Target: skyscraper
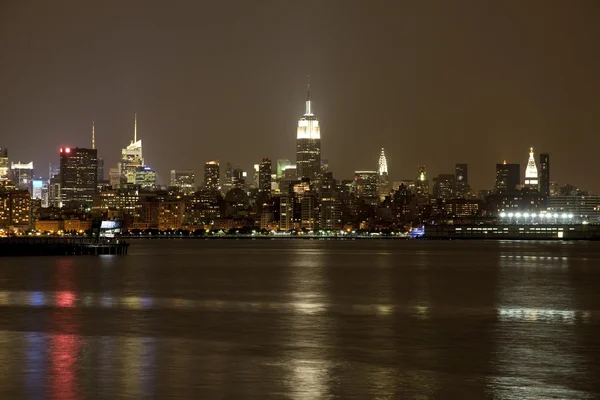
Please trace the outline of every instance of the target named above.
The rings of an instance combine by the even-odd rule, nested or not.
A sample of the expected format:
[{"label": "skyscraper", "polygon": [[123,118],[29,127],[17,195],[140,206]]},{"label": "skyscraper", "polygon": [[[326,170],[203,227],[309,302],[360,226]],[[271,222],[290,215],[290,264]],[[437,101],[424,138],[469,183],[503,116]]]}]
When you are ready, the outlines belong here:
[{"label": "skyscraper", "polygon": [[[104,161],[103,159],[98,157],[97,162],[97,171],[98,176],[97,179],[99,182],[104,180]],[[93,120],[92,125],[92,134],[91,145],[91,149],[96,149],[95,142],[95,123]]]},{"label": "skyscraper", "polygon": [[457,198],[466,198],[468,194],[470,189],[468,181],[468,165],[465,163],[457,163],[455,167],[455,185],[454,196]]},{"label": "skyscraper", "polygon": [[355,176],[356,194],[358,198],[365,200],[369,204],[377,204],[379,197],[378,190],[379,192],[378,178],[379,176],[377,171],[355,171]]},{"label": "skyscraper", "polygon": [[97,192],[97,149],[75,148],[60,148],[60,189],[63,206],[68,206],[74,208],[90,208]]},{"label": "skyscraper", "polygon": [[527,167],[525,173],[525,179],[524,183],[526,188],[530,190],[539,191],[539,187],[538,170],[535,161],[533,149],[532,147],[530,150],[528,162]]},{"label": "skyscraper", "polygon": [[0,148],[0,183],[9,179],[9,167],[8,150],[5,148]]},{"label": "skyscraper", "polygon": [[297,173],[298,179],[304,178],[308,178],[312,181],[318,181],[321,174],[321,143],[320,130],[318,120],[314,115],[311,108],[310,89],[310,85],[308,85],[308,90],[307,94],[306,107],[304,116],[299,119],[298,123],[296,149],[297,153],[296,158]]},{"label": "skyscraper", "polygon": [[119,164],[119,168],[121,176],[125,177],[127,184],[135,184],[136,174],[137,168],[144,166],[144,163],[142,151],[142,140],[137,140],[137,114],[134,114],[134,139],[126,148],[122,149],[122,153],[121,160]]},{"label": "skyscraper", "polygon": [[437,199],[441,199],[448,200],[454,198],[455,174],[441,174],[433,179],[433,198]]},{"label": "skyscraper", "polygon": [[196,191],[195,182],[195,175],[194,171],[190,170],[171,170],[170,175],[170,186],[178,188],[183,194],[187,195],[191,195]]},{"label": "skyscraper", "polygon": [[508,193],[516,191],[518,186],[520,185],[520,164],[507,164],[505,160],[502,164],[496,164],[496,176],[495,189],[496,193]]},{"label": "skyscraper", "polygon": [[378,164],[378,193],[380,201],[385,200],[385,197],[389,195],[390,191],[389,185],[388,170],[386,157],[383,148],[382,148]]},{"label": "skyscraper", "polygon": [[204,185],[205,189],[213,192],[217,192],[220,187],[220,172],[219,161],[209,161],[205,163],[204,170]]},{"label": "skyscraper", "polygon": [[415,189],[417,197],[420,202],[427,201],[429,196],[429,181],[428,181],[426,168],[423,164],[418,167],[418,174],[415,186]]},{"label": "skyscraper", "polygon": [[259,191],[264,192],[270,193],[271,189],[271,184],[272,164],[270,158],[263,158],[259,166],[259,186],[258,184]]},{"label": "skyscraper", "polygon": [[547,197],[550,195],[550,165],[549,154],[545,153],[540,154],[540,190],[541,194]]},{"label": "skyscraper", "polygon": [[144,166],[140,167],[137,167],[136,172],[136,185],[139,185],[142,189],[151,190],[156,188],[156,172],[149,166]]},{"label": "skyscraper", "polygon": [[23,190],[31,190],[31,181],[33,180],[34,172],[33,162],[23,163],[19,162],[11,162],[11,179],[13,183]]}]

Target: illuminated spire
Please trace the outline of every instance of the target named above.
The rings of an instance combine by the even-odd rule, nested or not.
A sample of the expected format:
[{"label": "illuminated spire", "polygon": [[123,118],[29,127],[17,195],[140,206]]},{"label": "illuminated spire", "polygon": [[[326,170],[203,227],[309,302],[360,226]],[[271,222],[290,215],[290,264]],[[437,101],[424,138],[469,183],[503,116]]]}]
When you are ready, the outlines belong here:
[{"label": "illuminated spire", "polygon": [[309,116],[312,115],[311,107],[310,92],[310,75],[308,75],[307,82],[307,91],[306,110],[305,115]]},{"label": "illuminated spire", "polygon": [[134,113],[134,143],[137,142],[137,113]]},{"label": "illuminated spire", "polygon": [[529,158],[526,170],[525,177],[527,179],[536,179],[537,181],[538,176],[538,172],[534,156],[533,148],[530,148]]},{"label": "illuminated spire", "polygon": [[378,173],[380,175],[386,174],[388,173],[387,162],[386,157],[384,152],[384,148],[382,148],[381,153],[379,158],[379,162]]},{"label": "illuminated spire", "polygon": [[95,123],[93,120],[92,125],[92,135],[91,148],[94,149],[95,149],[95,129],[94,125]]}]

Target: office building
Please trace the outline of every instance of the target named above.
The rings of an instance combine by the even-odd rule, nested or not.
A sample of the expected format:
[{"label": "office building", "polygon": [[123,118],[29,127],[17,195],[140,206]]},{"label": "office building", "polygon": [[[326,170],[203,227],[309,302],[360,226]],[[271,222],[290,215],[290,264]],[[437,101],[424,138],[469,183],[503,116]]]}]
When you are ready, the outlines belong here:
[{"label": "office building", "polygon": [[0,187],[0,228],[6,228],[13,227],[21,229],[26,229],[29,227],[31,219],[31,201],[30,194],[27,190],[13,189],[8,190],[4,187]]},{"label": "office building", "polygon": [[433,179],[433,198],[437,199],[448,200],[454,198],[455,174],[441,174]]},{"label": "office building", "polygon": [[207,161],[204,166],[204,188],[209,191],[216,192],[220,190],[220,172],[219,161]]},{"label": "office building", "polygon": [[367,204],[371,204],[376,205],[379,201],[379,175],[377,171],[355,171],[355,182],[356,197],[364,200]]},{"label": "office building", "polygon": [[137,116],[135,113],[134,118],[134,137],[130,144],[126,148],[122,149],[121,162],[120,160],[119,167],[120,174],[124,179],[121,180],[129,184],[135,184],[136,175],[138,167],[144,167],[144,162],[142,150],[142,140],[137,140]]},{"label": "office building", "polygon": [[156,189],[156,173],[151,167],[147,166],[143,166],[141,167],[137,167],[136,172],[136,179],[135,184],[140,186],[141,189],[150,190]]},{"label": "office building", "polygon": [[32,182],[31,199],[40,200],[42,200],[43,180],[41,179],[33,179]]},{"label": "office building", "polygon": [[20,189],[25,190],[31,190],[31,182],[34,176],[34,169],[33,162],[23,163],[19,162],[11,162],[11,179],[16,186]]},{"label": "office building", "polygon": [[289,231],[294,229],[294,207],[295,199],[293,194],[287,194],[280,197],[280,220],[279,229],[283,231]]},{"label": "office building", "polygon": [[74,208],[91,208],[95,196],[97,192],[97,149],[73,148],[60,148],[60,187],[62,202],[63,206]]},{"label": "office building", "polygon": [[550,178],[550,165],[549,154],[545,153],[540,154],[540,178],[539,182],[540,188],[540,193],[547,197],[550,195],[550,185],[551,187]]},{"label": "office building", "polygon": [[231,190],[232,188],[232,176],[233,172],[232,169],[232,165],[229,161],[226,164],[225,174],[225,178],[224,182],[222,186],[223,187],[223,191],[225,194]]},{"label": "office building", "polygon": [[470,190],[468,179],[468,165],[465,163],[457,163],[455,166],[455,179],[454,198],[467,198],[469,194]]},{"label": "office building", "polygon": [[415,185],[415,191],[417,198],[419,202],[427,202],[429,198],[429,182],[427,177],[427,173],[426,166],[422,165],[418,166],[418,170],[417,179]]},{"label": "office building", "polygon": [[271,183],[272,165],[271,160],[267,158],[263,158],[259,166],[259,178],[258,187],[259,191],[264,192],[271,193]]},{"label": "office building", "polygon": [[321,174],[321,140],[319,122],[313,113],[311,106],[310,89],[309,85],[306,103],[305,114],[298,121],[296,148],[296,158],[297,176],[299,179],[304,178],[308,178],[312,181],[318,181]]},{"label": "office building", "polygon": [[496,164],[496,172],[495,193],[509,193],[513,192],[517,190],[520,183],[520,164],[507,164],[505,160],[502,164]]},{"label": "office building", "polygon": [[390,194],[389,184],[388,169],[387,162],[385,154],[384,149],[382,148],[378,163],[378,190],[379,200],[382,201],[386,199],[384,198]]},{"label": "office building", "polygon": [[239,165],[237,167],[232,170],[231,179],[231,190],[236,189],[240,189],[244,190],[246,187],[246,183],[247,173],[241,169]]},{"label": "office building", "polygon": [[525,173],[524,187],[529,190],[534,191],[539,191],[539,183],[538,170],[535,161],[534,155],[533,148],[530,149],[529,157]]},{"label": "office building", "polygon": [[196,190],[195,181],[195,175],[194,171],[190,170],[171,170],[170,175],[170,186],[178,188],[183,194],[188,195],[194,194]]},{"label": "office building", "polygon": [[8,150],[5,148],[0,148],[0,182],[4,182],[8,180],[9,180],[9,167]]}]

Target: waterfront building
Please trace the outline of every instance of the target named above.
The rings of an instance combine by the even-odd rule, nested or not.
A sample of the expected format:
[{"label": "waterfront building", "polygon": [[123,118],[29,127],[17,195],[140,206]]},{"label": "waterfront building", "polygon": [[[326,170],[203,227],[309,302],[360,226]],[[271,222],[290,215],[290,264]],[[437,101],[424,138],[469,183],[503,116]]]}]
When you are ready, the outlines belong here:
[{"label": "waterfront building", "polygon": [[385,153],[383,148],[382,148],[378,163],[378,190],[379,200],[381,201],[385,200],[386,196],[389,196],[390,192],[389,185],[388,168]]},{"label": "waterfront building", "polygon": [[321,139],[319,121],[313,113],[311,106],[310,89],[310,84],[308,88],[305,113],[298,121],[296,145],[296,156],[297,176],[299,179],[304,178],[308,178],[312,181],[318,181],[321,174]]},{"label": "waterfront building", "polygon": [[294,210],[295,196],[292,194],[287,194],[280,196],[280,220],[279,229],[283,231],[291,231],[294,227]]},{"label": "waterfront building", "polygon": [[539,183],[541,195],[542,194],[547,197],[550,195],[550,185],[551,187],[550,178],[550,165],[549,154],[545,153],[540,154],[540,178]]},{"label": "waterfront building", "polygon": [[530,149],[528,164],[527,162],[527,167],[525,173],[525,178],[524,185],[526,189],[534,191],[539,191],[540,186],[539,185],[539,181],[538,170],[535,161],[534,155],[533,148]]},{"label": "waterfront building", "polygon": [[520,183],[520,164],[507,164],[505,160],[502,164],[496,164],[496,176],[495,189],[496,193],[508,193],[516,191]]},{"label": "waterfront building", "polygon": [[170,170],[170,186],[178,188],[181,193],[185,195],[189,195],[193,194],[196,190],[195,183],[195,175],[194,171],[190,170]]},{"label": "waterfront building", "polygon": [[60,148],[60,186],[62,205],[74,208],[87,208],[91,207],[97,192],[97,149],[75,148]]},{"label": "waterfront building", "polygon": [[575,216],[587,221],[596,223],[600,222],[600,196],[594,195],[558,195],[546,197],[546,207],[549,212],[558,212],[572,214]]},{"label": "waterfront building", "polygon": [[220,176],[219,161],[207,161],[204,166],[204,189],[211,191],[216,192],[220,190]]},{"label": "waterfront building", "polygon": [[31,215],[31,199],[30,194],[27,190],[23,190],[14,188],[8,188],[5,186],[0,186],[0,228],[4,229],[9,228],[25,229],[29,228]]}]

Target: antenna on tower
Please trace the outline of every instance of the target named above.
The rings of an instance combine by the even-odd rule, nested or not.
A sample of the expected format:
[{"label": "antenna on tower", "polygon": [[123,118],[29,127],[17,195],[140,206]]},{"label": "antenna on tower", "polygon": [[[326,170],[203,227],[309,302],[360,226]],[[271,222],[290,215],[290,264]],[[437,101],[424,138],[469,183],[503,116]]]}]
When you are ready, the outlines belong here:
[{"label": "antenna on tower", "polygon": [[137,141],[137,113],[134,113],[134,143],[138,142]]},{"label": "antenna on tower", "polygon": [[92,121],[92,135],[91,148],[94,149],[95,149],[95,121]]}]

